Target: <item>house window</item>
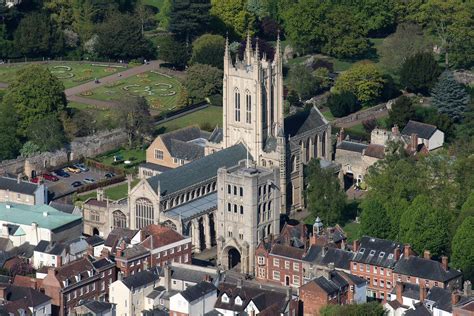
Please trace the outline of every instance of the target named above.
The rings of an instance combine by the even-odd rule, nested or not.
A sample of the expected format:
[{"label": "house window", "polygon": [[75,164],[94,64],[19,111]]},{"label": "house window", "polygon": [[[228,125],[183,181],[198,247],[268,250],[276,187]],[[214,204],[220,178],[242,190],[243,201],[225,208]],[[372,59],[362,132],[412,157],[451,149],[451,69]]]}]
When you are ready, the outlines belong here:
[{"label": "house window", "polygon": [[366,265],[366,272],[370,272],[370,265]]},{"label": "house window", "polygon": [[237,205],[234,205],[234,213],[237,213]]},{"label": "house window", "polygon": [[155,159],[163,160],[163,151],[159,150],[160,149],[155,149],[154,155],[155,153]]},{"label": "house window", "polygon": [[101,284],[101,291],[105,291],[105,282],[104,280]]},{"label": "house window", "polygon": [[374,273],[377,274],[378,272],[377,267],[373,266],[375,267],[372,269],[374,269]]},{"label": "house window", "polygon": [[183,263],[187,263],[188,261],[188,254],[184,254],[186,255],[183,255]]},{"label": "house window", "polygon": [[188,244],[185,244],[184,247],[185,250],[188,249]]},{"label": "house window", "polygon": [[353,270],[357,270],[357,263],[353,263]]},{"label": "house window", "polygon": [[389,290],[391,287],[391,282],[389,281],[387,281],[386,286]]},{"label": "house window", "polygon": [[92,290],[90,291],[95,291],[95,283],[92,283]]},{"label": "house window", "polygon": [[377,279],[373,279],[373,285],[376,286],[377,286],[378,282],[378,280]]},{"label": "house window", "polygon": [[295,286],[299,286],[300,284],[300,277],[296,275],[294,275],[293,278],[293,283]]},{"label": "house window", "polygon": [[362,263],[361,265],[360,263],[359,267],[359,271],[363,271],[363,267],[364,268]]},{"label": "house window", "polygon": [[273,260],[273,264],[275,267],[279,267],[279,259],[274,258]]},{"label": "house window", "polygon": [[290,269],[290,262],[289,261],[285,261],[285,269]]},{"label": "house window", "polygon": [[177,158],[173,158],[173,162],[174,164],[178,164],[179,159]]},{"label": "house window", "polygon": [[234,98],[235,116],[235,120],[236,122],[240,122],[240,93],[238,89],[236,89],[234,93]]},{"label": "house window", "polygon": [[249,92],[247,90],[246,99],[246,123],[249,124],[251,123],[251,111],[252,107],[251,102],[251,96]]},{"label": "house window", "polygon": [[92,211],[90,213],[90,220],[96,222],[100,222],[100,214],[98,212]]},{"label": "house window", "polygon": [[259,278],[264,278],[265,276],[265,268],[263,268],[259,267],[258,270],[258,274]]},{"label": "house window", "polygon": [[174,252],[174,248],[171,248],[170,250],[170,254],[173,254]]},{"label": "house window", "polygon": [[258,264],[260,265],[265,264],[265,257],[261,256],[259,256],[258,259]]},{"label": "house window", "polygon": [[279,281],[280,281],[280,272],[278,271],[273,271],[273,279]]},{"label": "house window", "polygon": [[299,264],[297,263],[293,263],[293,270],[298,272],[299,270]]},{"label": "house window", "polygon": [[380,268],[380,274],[383,275],[384,275],[384,268]]}]

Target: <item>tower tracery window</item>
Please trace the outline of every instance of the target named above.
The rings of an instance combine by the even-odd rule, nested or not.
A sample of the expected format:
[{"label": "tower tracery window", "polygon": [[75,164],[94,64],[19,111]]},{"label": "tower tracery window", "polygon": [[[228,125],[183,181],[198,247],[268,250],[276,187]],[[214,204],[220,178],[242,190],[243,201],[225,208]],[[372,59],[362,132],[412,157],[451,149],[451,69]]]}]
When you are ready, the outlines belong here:
[{"label": "tower tracery window", "polygon": [[235,89],[234,93],[235,97],[234,103],[235,109],[235,120],[236,122],[240,122],[240,93],[238,89]]},{"label": "tower tracery window", "polygon": [[140,229],[148,225],[153,224],[154,216],[154,212],[153,205],[150,200],[149,200],[145,198],[141,198],[136,201],[135,206],[136,214],[136,225],[138,229]]},{"label": "tower tracery window", "polygon": [[252,103],[252,99],[249,91],[246,91],[246,123],[249,124],[251,123],[251,119]]}]

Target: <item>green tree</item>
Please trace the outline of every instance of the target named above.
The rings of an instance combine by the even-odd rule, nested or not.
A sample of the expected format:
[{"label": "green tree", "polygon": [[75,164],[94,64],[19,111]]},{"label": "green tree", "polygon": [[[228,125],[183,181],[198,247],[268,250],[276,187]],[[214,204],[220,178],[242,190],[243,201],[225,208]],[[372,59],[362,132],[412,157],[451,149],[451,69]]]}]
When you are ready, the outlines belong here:
[{"label": "green tree", "polygon": [[327,101],[327,105],[331,112],[334,117],[342,117],[348,115],[357,111],[360,109],[360,105],[357,100],[356,96],[351,92],[342,91],[344,92],[329,95]]},{"label": "green tree", "polygon": [[189,98],[194,102],[203,100],[208,97],[219,94],[222,94],[222,81],[223,73],[220,69],[207,65],[199,64],[195,64],[188,68],[186,78],[184,84],[188,92]]},{"label": "green tree", "polygon": [[288,76],[288,84],[290,88],[296,92],[301,100],[305,100],[309,99],[314,96],[318,92],[319,88],[318,82],[313,75],[312,70],[306,66],[301,64],[298,64],[291,67]]},{"label": "green tree", "polygon": [[18,134],[22,136],[27,136],[27,132],[42,118],[53,114],[57,116],[66,108],[67,103],[62,82],[52,75],[46,67],[38,65],[31,65],[19,71],[15,80],[10,86],[4,97],[4,103],[12,105],[18,118]]},{"label": "green tree", "polygon": [[470,216],[465,218],[461,225],[457,229],[452,242],[452,252],[451,261],[453,267],[458,268],[462,270],[465,278],[474,281],[474,247],[471,246],[474,244],[474,234],[472,233],[474,230],[474,216]]},{"label": "green tree", "polygon": [[329,69],[325,67],[319,67],[314,70],[313,75],[314,79],[318,84],[321,89],[327,89],[331,86],[331,82],[330,73]]},{"label": "green tree", "polygon": [[364,235],[386,239],[390,238],[391,228],[390,218],[386,212],[386,210],[380,202],[375,199],[362,200],[363,207],[362,205],[363,211],[361,215],[361,225],[360,229],[362,234]]},{"label": "green tree", "polygon": [[364,21],[363,25],[366,32],[371,36],[378,36],[386,34],[392,30],[396,22],[396,1],[394,0],[381,1],[375,0],[366,0],[362,1],[356,1],[355,4],[357,11],[356,15],[360,20]]},{"label": "green tree", "polygon": [[319,160],[312,160],[307,168],[305,177],[308,179],[308,185],[305,192],[306,199],[308,203],[308,208],[310,212],[314,217],[319,216],[323,221],[329,225],[335,224],[342,219],[344,210],[346,203],[346,196],[340,186],[339,181],[334,174],[334,170],[321,168]]},{"label": "green tree", "polygon": [[197,63],[210,65],[219,69],[223,69],[223,60],[225,44],[225,40],[222,36],[218,35],[205,34],[197,38],[193,43],[192,55],[191,58],[190,63],[193,64]]},{"label": "green tree", "polygon": [[190,57],[190,47],[185,45],[186,44],[176,41],[172,36],[164,36],[159,38],[158,45],[158,57],[163,60],[179,68],[184,68],[186,65]]},{"label": "green tree", "polygon": [[403,214],[400,221],[400,240],[405,243],[409,243],[417,253],[422,253],[426,248],[435,256],[441,256],[449,253],[449,242],[451,239],[449,227],[452,219],[447,210],[442,210],[433,205],[432,199],[426,195],[418,195],[413,201],[406,211]]},{"label": "green tree", "polygon": [[410,23],[405,23],[397,26],[396,32],[385,38],[379,50],[381,63],[384,68],[393,73],[398,72],[401,66],[405,61],[408,58],[421,51],[426,51],[429,47],[428,41],[424,35],[422,28],[418,25]]},{"label": "green tree", "polygon": [[5,103],[0,103],[0,161],[7,159],[11,159],[15,158],[19,152],[21,145],[20,141],[17,135],[17,127],[18,123],[16,114],[12,105]]},{"label": "green tree", "polygon": [[28,138],[32,143],[38,147],[41,152],[49,151],[53,151],[61,148],[66,142],[66,140],[64,132],[63,127],[56,114],[52,113],[39,119],[28,129],[27,134]]},{"label": "green tree", "polygon": [[458,217],[456,221],[456,227],[459,227],[466,218],[470,217],[474,217],[474,191],[471,191],[467,199],[462,206]]},{"label": "green tree", "polygon": [[209,11],[211,8],[211,4],[210,0],[174,0],[172,3],[169,15],[169,31],[173,33],[178,38],[185,41],[188,44],[197,36],[205,32],[209,26],[210,22],[210,15]]},{"label": "green tree", "polygon": [[135,145],[141,144],[144,137],[151,135],[153,128],[153,121],[150,113],[148,101],[143,97],[133,96],[129,96],[121,102],[117,109],[117,114],[120,121],[128,136],[128,145],[130,149]]},{"label": "green tree", "polygon": [[401,129],[403,129],[410,119],[413,119],[415,115],[415,109],[412,101],[409,97],[401,96],[393,103],[389,112],[388,124],[391,126],[397,125]]},{"label": "green tree", "polygon": [[366,61],[364,62],[359,62],[355,64],[348,70],[342,73],[336,80],[334,88],[336,92],[341,92],[343,91],[352,92],[362,104],[373,104],[381,95],[384,85],[384,80],[382,74],[377,67],[371,62]]},{"label": "green tree", "polygon": [[440,75],[439,80],[433,88],[432,93],[432,103],[435,108],[437,108],[439,112],[447,114],[449,117],[455,121],[461,121],[467,106],[470,100],[469,96],[463,86],[456,81],[451,71],[445,71]]},{"label": "green tree", "polygon": [[369,303],[359,304],[337,305],[327,305],[320,309],[320,316],[337,316],[341,315],[348,316],[382,316],[386,315],[386,312],[381,304],[377,302],[373,302]]},{"label": "green tree", "polygon": [[20,155],[23,157],[30,157],[41,152],[39,146],[34,143],[31,141],[27,141],[22,147],[20,151]]},{"label": "green tree", "polygon": [[84,43],[92,38],[94,30],[94,20],[98,12],[98,10],[92,2],[94,0],[74,0],[72,12],[73,12],[73,21],[72,25],[74,30],[78,33],[83,43]]},{"label": "green tree", "polygon": [[101,56],[111,58],[118,59],[149,58],[153,56],[153,48],[150,41],[144,37],[141,31],[141,26],[140,21],[136,17],[125,14],[117,13],[112,13],[107,19],[107,20],[98,27],[98,40],[96,46],[97,53]]},{"label": "green tree", "polygon": [[231,30],[234,36],[243,37],[245,36],[246,32],[250,30],[253,33],[255,30],[255,25],[256,17],[251,13],[247,9],[247,0],[211,0],[212,6],[210,11],[212,16],[222,23],[225,29]]},{"label": "green tree", "polygon": [[400,82],[408,91],[413,92],[420,93],[427,95],[437,80],[437,79],[441,72],[438,64],[431,53],[420,52],[406,59],[401,68],[400,73]]}]

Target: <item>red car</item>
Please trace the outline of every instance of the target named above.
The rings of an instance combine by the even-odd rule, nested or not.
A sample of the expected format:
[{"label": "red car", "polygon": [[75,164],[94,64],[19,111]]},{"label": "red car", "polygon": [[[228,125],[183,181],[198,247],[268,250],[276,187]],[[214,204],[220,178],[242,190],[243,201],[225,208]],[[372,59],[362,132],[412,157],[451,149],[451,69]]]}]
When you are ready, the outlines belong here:
[{"label": "red car", "polygon": [[59,178],[51,174],[48,174],[46,173],[42,175],[43,178],[49,181],[51,181],[55,182],[59,180]]},{"label": "red car", "polygon": [[[39,177],[35,177],[31,179],[30,182],[34,183],[38,183],[38,182],[40,178]],[[43,181],[42,179],[40,183],[43,183]]]}]

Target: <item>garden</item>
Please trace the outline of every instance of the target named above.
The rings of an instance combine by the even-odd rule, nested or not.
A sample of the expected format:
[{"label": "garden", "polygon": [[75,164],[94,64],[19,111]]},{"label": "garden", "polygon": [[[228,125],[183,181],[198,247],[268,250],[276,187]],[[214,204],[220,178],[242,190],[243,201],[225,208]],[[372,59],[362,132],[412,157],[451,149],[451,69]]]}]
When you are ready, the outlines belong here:
[{"label": "garden", "polygon": [[157,125],[156,130],[158,134],[172,131],[178,129],[186,127],[192,125],[198,125],[201,129],[211,131],[217,126],[222,126],[222,113],[223,109],[219,106],[209,106],[204,109],[173,119]]},{"label": "garden", "polygon": [[[124,71],[130,66],[126,65],[106,64],[88,62],[51,62],[46,65],[52,74],[62,81],[66,89],[86,83],[95,80],[96,78],[100,78]],[[12,83],[18,71],[26,67],[31,64],[20,63],[22,64],[7,64],[0,66],[0,82],[5,83]]]},{"label": "garden", "polygon": [[143,149],[126,149],[122,148],[114,151],[109,152],[95,158],[95,160],[105,165],[111,166],[122,169],[130,173],[130,171],[137,171],[138,165],[146,161],[146,151]]},{"label": "garden", "polygon": [[161,111],[167,111],[176,109],[179,97],[183,88],[180,82],[175,78],[166,74],[161,73],[157,71],[151,71],[143,73],[99,87],[99,88],[81,93],[81,96],[93,99],[107,101],[111,101],[123,99],[127,95],[136,95],[145,97],[149,103],[151,108]]}]

